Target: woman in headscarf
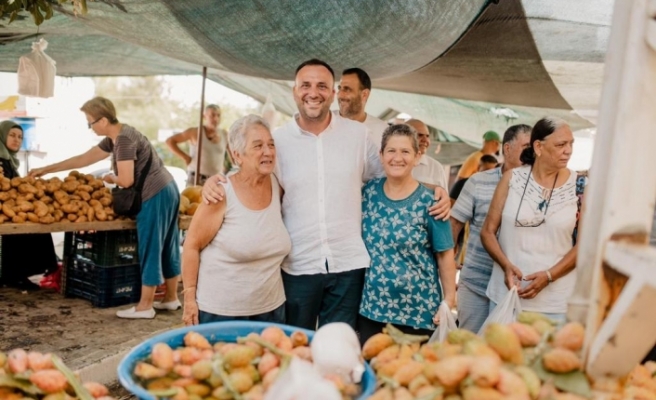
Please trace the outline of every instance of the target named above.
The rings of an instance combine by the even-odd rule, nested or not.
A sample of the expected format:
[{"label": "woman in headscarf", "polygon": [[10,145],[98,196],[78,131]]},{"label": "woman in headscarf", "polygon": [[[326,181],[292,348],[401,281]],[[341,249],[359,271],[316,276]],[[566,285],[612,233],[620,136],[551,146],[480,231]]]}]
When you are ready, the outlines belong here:
[{"label": "woman in headscarf", "polygon": [[[5,235],[0,238],[2,245],[0,271],[0,282],[6,285],[24,289],[31,288],[38,288],[38,286],[30,282],[28,277],[56,270],[58,262],[51,235],[47,234],[17,234],[15,235]],[[4,176],[10,179],[18,176],[19,161],[17,155],[23,140],[23,130],[20,125],[12,121],[2,121],[0,125],[0,164]],[[32,252],[28,249],[38,249]]]}]

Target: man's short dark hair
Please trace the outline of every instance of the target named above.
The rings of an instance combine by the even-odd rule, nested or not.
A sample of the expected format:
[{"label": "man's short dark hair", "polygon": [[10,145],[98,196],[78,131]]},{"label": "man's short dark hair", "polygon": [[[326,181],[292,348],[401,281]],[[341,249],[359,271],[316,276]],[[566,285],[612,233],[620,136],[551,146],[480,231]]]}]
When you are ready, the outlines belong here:
[{"label": "man's short dark hair", "polygon": [[329,64],[321,60],[314,58],[301,63],[296,69],[295,73],[295,77],[301,69],[307,66],[322,66],[329,70],[333,78],[333,80],[335,80],[335,76],[334,72],[332,68]]},{"label": "man's short dark hair", "polygon": [[498,160],[493,156],[489,154],[488,154],[481,156],[480,162],[486,164],[497,164],[498,162]]},{"label": "man's short dark hair", "polygon": [[516,138],[518,134],[522,133],[526,133],[531,134],[532,127],[528,125],[522,124],[517,124],[519,125],[514,125],[508,128],[505,132],[503,138],[502,145],[508,143],[512,141]]},{"label": "man's short dark hair", "polygon": [[355,74],[358,78],[361,86],[361,90],[366,89],[371,90],[372,86],[370,77],[365,71],[359,68],[349,68],[342,71],[342,76],[346,75]]}]

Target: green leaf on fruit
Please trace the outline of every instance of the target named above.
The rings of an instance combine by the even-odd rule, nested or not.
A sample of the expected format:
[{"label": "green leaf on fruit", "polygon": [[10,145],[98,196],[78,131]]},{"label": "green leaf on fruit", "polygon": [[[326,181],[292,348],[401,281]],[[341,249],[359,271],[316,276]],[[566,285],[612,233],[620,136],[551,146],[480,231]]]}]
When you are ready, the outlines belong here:
[{"label": "green leaf on fruit", "polygon": [[32,384],[12,377],[8,375],[0,375],[0,387],[7,387],[21,390],[24,393],[32,395],[39,395],[44,394],[39,388]]},{"label": "green leaf on fruit", "polygon": [[592,393],[589,382],[585,373],[579,370],[567,373],[555,373],[545,370],[542,363],[542,357],[539,357],[531,366],[538,376],[543,382],[551,381],[555,387],[562,391],[568,392],[574,394],[587,398],[592,398]]}]

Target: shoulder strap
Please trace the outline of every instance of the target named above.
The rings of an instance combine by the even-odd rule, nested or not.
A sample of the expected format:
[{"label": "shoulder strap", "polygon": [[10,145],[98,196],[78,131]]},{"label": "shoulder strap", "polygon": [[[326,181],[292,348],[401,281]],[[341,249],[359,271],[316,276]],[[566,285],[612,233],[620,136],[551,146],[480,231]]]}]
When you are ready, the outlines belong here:
[{"label": "shoulder strap", "polygon": [[148,151],[149,149],[149,155],[148,160],[137,181],[136,176],[136,162],[135,165],[135,183],[136,181],[135,189],[139,192],[141,192],[144,184],[145,183],[145,179],[150,169],[150,167],[152,163],[152,150],[153,152],[152,146],[149,146]]},{"label": "shoulder strap", "polygon": [[576,245],[578,232],[578,225],[580,218],[583,197],[585,186],[586,175],[583,173],[577,173],[577,176],[575,186],[577,201],[577,207],[576,222],[574,230],[572,236],[572,242],[573,246]]}]

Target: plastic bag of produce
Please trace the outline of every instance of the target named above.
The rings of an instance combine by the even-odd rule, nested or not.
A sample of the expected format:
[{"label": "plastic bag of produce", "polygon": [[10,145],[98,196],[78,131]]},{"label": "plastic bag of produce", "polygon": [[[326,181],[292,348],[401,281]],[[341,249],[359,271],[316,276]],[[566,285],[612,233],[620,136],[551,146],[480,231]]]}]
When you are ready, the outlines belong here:
[{"label": "plastic bag of produce", "polygon": [[322,376],[326,376],[333,375],[339,377],[343,382],[350,383],[359,383],[365,370],[359,341],[355,332],[348,324],[339,322],[327,324],[318,329],[313,338],[311,345],[312,358],[316,369]]},{"label": "plastic bag of produce", "polygon": [[314,367],[311,363],[294,357],[291,362],[288,368],[275,382],[266,393],[264,400],[291,400],[302,399],[325,400],[341,400],[342,396],[333,383],[323,378]]},{"label": "plastic bag of produce", "polygon": [[490,314],[480,329],[478,333],[480,335],[484,333],[487,326],[491,323],[498,323],[506,325],[517,321],[517,317],[522,311],[522,309],[516,286],[513,286],[512,290],[509,290],[503,301],[498,304]]},{"label": "plastic bag of produce", "polygon": [[438,309],[439,323],[436,330],[430,338],[428,343],[438,342],[442,342],[446,340],[449,332],[453,330],[457,329],[456,321],[454,316],[450,309],[449,305],[446,302],[442,301]]}]

